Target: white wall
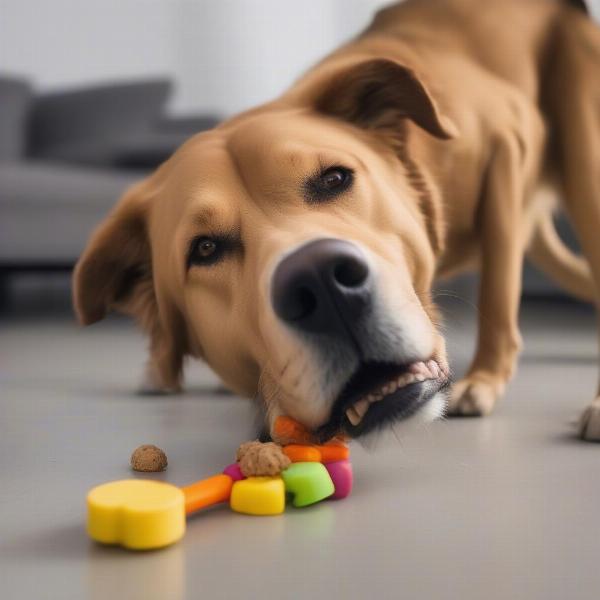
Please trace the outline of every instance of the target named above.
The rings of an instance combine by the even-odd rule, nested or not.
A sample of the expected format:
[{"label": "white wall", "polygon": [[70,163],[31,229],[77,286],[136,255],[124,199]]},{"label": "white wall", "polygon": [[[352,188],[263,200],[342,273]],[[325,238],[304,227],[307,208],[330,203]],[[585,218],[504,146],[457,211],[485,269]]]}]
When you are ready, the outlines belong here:
[{"label": "white wall", "polygon": [[170,0],[0,0],[0,68],[31,76],[41,87],[48,88],[84,83],[104,79],[170,72],[173,63],[172,6]]},{"label": "white wall", "polygon": [[305,69],[329,50],[364,27],[374,9],[390,0],[0,0],[0,70],[26,74],[45,90],[109,79],[117,79],[169,73],[176,78],[177,89],[172,108],[176,112],[215,110],[223,114],[229,114],[274,97]]},{"label": "white wall", "polygon": [[221,107],[229,113],[254,105],[277,95],[306,69],[343,41],[365,27],[376,7],[385,4],[391,0],[222,0],[216,2],[201,2],[190,0],[182,0],[177,6],[175,30],[181,32],[176,46],[178,54],[175,64],[182,86],[178,104],[182,108],[193,107],[201,96],[206,104],[217,109]]},{"label": "white wall", "polygon": [[[173,112],[217,111],[222,114],[230,114],[274,97],[309,66],[331,49],[364,27],[374,10],[391,0],[0,0],[0,70],[28,75],[43,89],[75,86],[97,81],[165,74],[174,76],[178,88],[172,104]],[[600,0],[590,0],[590,4],[600,15]]]}]

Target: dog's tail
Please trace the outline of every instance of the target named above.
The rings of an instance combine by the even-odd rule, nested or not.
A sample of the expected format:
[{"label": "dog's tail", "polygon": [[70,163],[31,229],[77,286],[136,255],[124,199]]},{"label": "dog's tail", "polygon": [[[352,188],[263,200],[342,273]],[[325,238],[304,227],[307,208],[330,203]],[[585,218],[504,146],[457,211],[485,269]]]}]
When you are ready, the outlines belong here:
[{"label": "dog's tail", "polygon": [[[566,4],[557,21],[548,45],[547,63],[541,88],[545,115],[550,127],[556,162],[555,185],[549,188],[560,195],[562,202],[557,202],[556,196],[538,197],[532,205],[540,208],[535,217],[528,255],[532,262],[574,296],[589,302],[600,302],[600,246],[598,239],[600,228],[600,185],[598,175],[598,157],[600,153],[600,80],[597,75],[600,64],[600,27],[579,9],[583,3],[570,0],[571,8]],[[563,204],[571,219],[585,257],[578,256],[565,246],[554,227],[552,208]],[[544,193],[543,186],[537,193]]]},{"label": "dog's tail", "polygon": [[548,276],[561,288],[578,299],[587,302],[593,303],[595,299],[594,287],[591,272],[588,264],[584,257],[575,253],[566,246],[556,230],[552,211],[544,211],[539,214],[533,230],[530,243],[527,252],[527,256],[533,265]]}]

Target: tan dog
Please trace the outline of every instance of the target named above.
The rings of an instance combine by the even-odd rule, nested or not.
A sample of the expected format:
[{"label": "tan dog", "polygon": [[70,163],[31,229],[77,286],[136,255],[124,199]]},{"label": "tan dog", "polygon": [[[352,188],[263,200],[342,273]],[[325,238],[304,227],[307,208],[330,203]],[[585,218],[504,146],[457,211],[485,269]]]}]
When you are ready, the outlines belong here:
[{"label": "tan dog", "polygon": [[[191,139],[152,176],[129,191],[92,238],[75,271],[75,307],[82,323],[93,323],[113,308],[134,315],[149,334],[153,383],[164,389],[178,389],[185,355],[204,358],[235,392],[261,398],[270,423],[277,414],[289,414],[324,437],[340,431],[355,436],[415,415],[431,418],[442,413],[449,376],[444,346],[430,292],[433,279],[478,266],[481,270],[479,339],[476,354],[466,377],[454,386],[449,403],[451,412],[482,415],[491,412],[513,372],[521,343],[517,321],[523,258],[527,255],[575,295],[591,300],[600,295],[600,176],[600,31],[589,19],[581,2],[562,0],[411,0],[380,12],[362,35],[321,62],[278,100],[245,113]],[[551,221],[555,195],[560,195],[578,233],[587,261],[570,253],[561,243]],[[600,439],[600,402],[597,398],[583,416],[581,434],[587,439]]]}]

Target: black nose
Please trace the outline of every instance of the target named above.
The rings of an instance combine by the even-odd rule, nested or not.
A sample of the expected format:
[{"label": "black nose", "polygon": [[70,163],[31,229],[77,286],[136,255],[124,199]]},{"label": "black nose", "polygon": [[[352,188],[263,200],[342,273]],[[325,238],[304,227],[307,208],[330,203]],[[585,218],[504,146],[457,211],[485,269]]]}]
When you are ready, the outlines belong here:
[{"label": "black nose", "polygon": [[361,250],[352,243],[337,239],[318,239],[303,246],[285,258],[276,268],[272,281],[272,304],[277,315],[285,322],[303,331],[328,333],[339,335],[347,335],[352,326],[369,308],[371,301],[371,279],[367,262]]}]

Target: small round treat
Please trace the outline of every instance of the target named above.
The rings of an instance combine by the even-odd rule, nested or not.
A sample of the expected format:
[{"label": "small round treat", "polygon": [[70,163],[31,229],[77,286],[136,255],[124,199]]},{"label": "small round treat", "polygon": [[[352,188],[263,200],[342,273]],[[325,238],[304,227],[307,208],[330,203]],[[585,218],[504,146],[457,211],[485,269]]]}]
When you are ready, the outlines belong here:
[{"label": "small round treat", "polygon": [[275,476],[279,475],[282,471],[290,465],[290,460],[283,452],[280,446],[272,442],[262,443],[258,441],[246,442],[240,446],[237,453],[237,458],[242,474],[246,477]]},{"label": "small round treat", "polygon": [[166,454],[163,450],[154,445],[146,444],[147,445],[142,445],[135,449],[131,456],[130,462],[133,470],[143,472],[157,472],[164,471],[166,468],[168,463]]}]

